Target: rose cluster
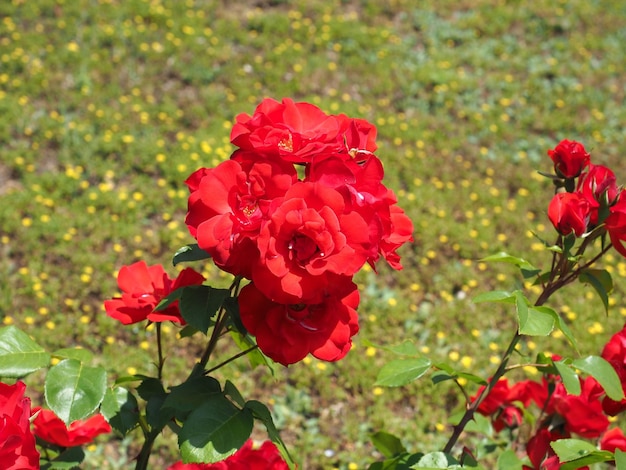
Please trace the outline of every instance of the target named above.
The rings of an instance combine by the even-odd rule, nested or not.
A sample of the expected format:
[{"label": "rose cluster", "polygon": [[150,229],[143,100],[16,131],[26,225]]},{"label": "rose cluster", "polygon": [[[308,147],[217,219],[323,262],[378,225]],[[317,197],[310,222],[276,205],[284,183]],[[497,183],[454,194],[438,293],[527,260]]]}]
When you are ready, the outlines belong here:
[{"label": "rose cluster", "polygon": [[239,306],[242,323],[257,340],[259,348],[272,359],[286,365],[299,361],[310,353],[321,360],[332,361],[342,358],[350,348],[352,336],[358,331],[357,309],[359,296],[352,276],[368,262],[372,266],[382,257],[395,269],[402,269],[396,249],[412,239],[413,224],[398,206],[394,193],[383,185],[383,165],[376,155],[376,127],[366,121],[341,115],[328,115],[312,104],[285,99],[281,102],[266,98],[251,115],[239,114],[231,131],[231,141],[237,148],[228,160],[213,168],[200,168],[185,181],[190,191],[186,224],[200,247],[209,253],[218,268],[250,281],[239,293]]},{"label": "rose cluster", "polygon": [[[549,374],[540,382],[526,380],[510,385],[506,379],[502,379],[496,383],[487,397],[476,410],[483,415],[491,417],[494,429],[498,432],[504,429],[513,430],[523,425],[525,411],[533,404],[542,412],[541,417],[534,425],[526,445],[526,451],[531,465],[523,468],[530,470],[555,470],[560,468],[560,462],[549,444],[559,439],[569,438],[574,435],[589,439],[598,439],[600,449],[614,452],[616,448],[626,451],[626,438],[619,428],[608,429],[610,423],[607,414],[603,408],[609,399],[605,396],[603,389],[593,377],[580,379],[581,389],[580,395],[568,394],[559,376]],[[520,436],[528,434],[522,432]]]},{"label": "rose cluster", "polygon": [[100,413],[85,420],[75,421],[67,425],[51,411],[39,408],[31,409],[31,400],[25,396],[26,386],[23,382],[19,381],[11,385],[0,382],[0,467],[4,470],[34,470],[40,468],[40,454],[35,443],[48,449],[52,448],[58,451],[92,442],[97,435],[111,432],[111,427]]},{"label": "rose cluster", "polygon": [[607,166],[592,164],[590,155],[581,143],[575,141],[563,140],[554,149],[547,151],[553,162],[559,188],[548,206],[548,217],[558,232],[566,236],[571,234],[580,237],[595,230],[608,232],[612,244],[619,253],[626,257],[626,248],[623,244],[626,240],[626,191],[617,185],[615,174]]},{"label": "rose cluster", "polygon": [[[613,453],[616,448],[626,452],[626,437],[621,429],[617,427],[610,428],[610,417],[614,417],[626,410],[626,399],[618,402],[606,396],[602,388],[593,377],[580,378],[581,391],[579,395],[568,394],[559,376],[547,374],[541,383],[529,379],[512,384],[503,378],[495,384],[489,394],[476,410],[480,413],[491,418],[494,429],[498,432],[504,429],[516,429],[523,425],[525,411],[533,403],[542,413],[542,417],[535,424],[526,445],[526,451],[531,464],[525,469],[544,470],[555,470],[560,468],[559,460],[550,446],[551,442],[576,435],[584,438],[598,440],[599,448]],[[622,330],[614,334],[603,348],[602,355],[613,367],[617,373],[626,393],[626,325]],[[553,356],[552,360],[559,360],[558,356]],[[482,392],[482,387],[475,396]]]}]

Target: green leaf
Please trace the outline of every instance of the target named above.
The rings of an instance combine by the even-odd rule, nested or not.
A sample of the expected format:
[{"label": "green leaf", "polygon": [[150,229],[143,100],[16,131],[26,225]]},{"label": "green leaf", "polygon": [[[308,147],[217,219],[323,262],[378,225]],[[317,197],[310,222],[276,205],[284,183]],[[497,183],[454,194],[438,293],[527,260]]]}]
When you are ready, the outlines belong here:
[{"label": "green leaf", "polygon": [[392,387],[405,385],[419,378],[427,372],[431,365],[431,361],[427,358],[408,358],[393,360],[383,366],[378,375],[375,385]]},{"label": "green leaf", "polygon": [[490,302],[515,303],[515,299],[514,295],[509,292],[505,291],[491,291],[482,293],[473,298],[473,303]]},{"label": "green leaf", "polygon": [[93,353],[85,349],[79,348],[63,348],[53,352],[52,356],[63,359],[75,359],[79,361],[84,363],[88,363],[92,361],[93,357]]},{"label": "green leaf", "polygon": [[608,461],[613,459],[613,453],[605,451],[599,451],[596,446],[586,441],[575,439],[562,439],[549,443],[557,455],[562,464],[560,470],[575,470],[590,464]]},{"label": "green leaf", "polygon": [[555,320],[554,315],[544,308],[536,307],[529,307],[528,301],[521,291],[514,292],[518,319],[518,333],[531,336],[546,336],[551,333],[554,327]]},{"label": "green leaf", "polygon": [[76,359],[66,359],[51,368],[46,377],[44,389],[46,402],[49,408],[62,420],[67,424],[73,421],[84,419],[93,413],[101,403],[105,395],[106,389],[106,372],[104,368],[86,366]]},{"label": "green leaf", "polygon": [[596,290],[602,301],[606,312],[608,313],[609,303],[608,295],[613,291],[613,283],[612,278],[609,272],[603,269],[586,269],[581,272],[578,278],[580,282],[589,284]]},{"label": "green leaf", "polygon": [[221,387],[218,381],[214,377],[198,376],[189,379],[179,385],[171,388],[169,393],[163,403],[162,408],[171,411],[178,419],[182,420],[186,417],[188,413],[201,406],[206,400],[210,399],[216,395],[221,395]]},{"label": "green leaf", "polygon": [[176,253],[173,258],[173,265],[175,266],[183,262],[197,261],[211,258],[211,255],[203,249],[199,248],[198,244],[192,244],[181,247]]},{"label": "green leaf", "polygon": [[[556,325],[566,338],[578,354],[579,351],[577,343],[571,331],[563,318],[559,314],[555,312]],[[548,307],[534,307],[537,309],[541,308],[544,309]]]},{"label": "green leaf", "polygon": [[437,469],[460,468],[458,461],[454,459],[451,455],[439,451],[425,454],[412,468],[424,468]]},{"label": "green leaf", "polygon": [[611,399],[618,401],[623,399],[624,395],[621,383],[619,377],[610,363],[600,356],[587,356],[589,357],[573,360],[572,366],[590,375],[597,380]]},{"label": "green leaf", "polygon": [[[265,365],[269,368],[273,377],[275,374],[275,362],[268,358],[257,348],[248,353],[246,356],[250,362],[251,367],[255,368],[260,365]],[[256,344],[253,338],[249,335],[245,336],[236,331],[230,331],[231,336],[242,352],[249,349]]]},{"label": "green leaf", "polygon": [[270,438],[281,450],[284,455],[292,462],[294,461],[280,435],[271,415],[269,408],[261,402],[254,400],[250,400],[245,404],[245,408],[251,410],[254,418],[260,420],[264,425]]},{"label": "green leaf", "polygon": [[499,455],[497,462],[497,470],[522,470],[523,466],[522,462],[517,455],[514,450],[506,450]]},{"label": "green leaf", "polygon": [[235,385],[229,380],[227,380],[224,386],[224,394],[229,397],[230,397],[233,402],[241,407],[244,407],[246,403],[245,400]]},{"label": "green leaf", "polygon": [[128,390],[122,387],[116,387],[114,388],[107,388],[101,407],[101,412],[113,428],[123,435],[125,435],[137,426],[139,419],[138,402],[134,395]]},{"label": "green leaf", "polygon": [[49,462],[45,463],[42,462],[41,470],[53,470],[74,469],[79,468],[80,464],[84,461],[85,455],[83,449],[79,446],[75,447],[71,447],[66,449]]},{"label": "green leaf", "polygon": [[615,453],[614,456],[617,470],[626,470],[626,452],[623,451],[619,449],[615,449]]},{"label": "green leaf", "polygon": [[242,446],[251,434],[253,426],[253,417],[251,409],[238,409],[225,396],[217,395],[208,400],[190,414],[179,433],[179,445],[184,463],[212,463],[220,461],[231,455]]},{"label": "green leaf", "polygon": [[580,395],[581,391],[581,386],[579,377],[576,373],[569,365],[562,361],[555,361],[554,365],[562,379],[564,387],[569,394],[576,395]]},{"label": "green leaf", "polygon": [[384,431],[379,431],[370,435],[372,443],[379,452],[386,458],[391,458],[403,453],[408,452],[399,438],[391,434]]},{"label": "green leaf", "polygon": [[0,327],[0,377],[21,378],[37,370],[48,366],[50,361],[50,355],[24,332],[14,326]]},{"label": "green leaf", "polygon": [[182,316],[186,322],[205,334],[206,334],[212,323],[211,319],[214,317],[224,301],[230,294],[229,289],[218,289],[203,285],[186,286],[183,289],[179,304],[180,311]]},{"label": "green leaf", "polygon": [[499,252],[499,253],[489,256],[480,260],[480,261],[487,262],[495,261],[498,262],[503,262],[516,265],[520,269],[522,273],[524,278],[529,278],[534,276],[542,271],[537,268],[525,259],[513,256],[507,253],[503,252]]},{"label": "green leaf", "polygon": [[435,384],[448,380],[452,380],[460,378],[463,378],[469,381],[481,385],[487,385],[487,381],[479,376],[470,373],[458,371],[447,363],[437,363],[433,365],[433,367],[440,370],[435,371],[431,376],[431,381]]}]

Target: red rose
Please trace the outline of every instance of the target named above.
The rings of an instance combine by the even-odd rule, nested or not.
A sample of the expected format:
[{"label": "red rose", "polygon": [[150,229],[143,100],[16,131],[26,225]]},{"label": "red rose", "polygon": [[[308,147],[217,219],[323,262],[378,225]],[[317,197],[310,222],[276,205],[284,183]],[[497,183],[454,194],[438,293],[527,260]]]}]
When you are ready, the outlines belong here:
[{"label": "red rose", "polygon": [[368,226],[363,217],[355,211],[346,213],[344,200],[340,193],[320,183],[300,182],[292,186],[282,199],[274,200],[269,210],[270,219],[261,229],[257,241],[261,259],[252,269],[252,279],[258,288],[269,298],[279,303],[290,304],[308,303],[313,304],[322,302],[332,278],[337,275],[350,277],[362,267],[368,256],[366,249],[369,242]]},{"label": "red rose", "polygon": [[255,447],[252,440],[248,440],[237,452],[223,461],[211,464],[203,464],[195,463],[185,464],[179,462],[168,467],[168,470],[288,470],[289,467],[282,457],[277,447],[270,441],[266,441],[258,448]]},{"label": "red rose", "polygon": [[192,192],[189,198],[186,222],[192,235],[197,238],[199,246],[211,254],[216,265],[222,269],[233,274],[250,277],[251,260],[258,257],[255,240],[262,225],[268,217],[268,212],[271,201],[282,196],[297,180],[295,168],[290,164],[278,159],[262,158],[251,153],[239,152],[232,159],[222,163],[213,169],[201,169],[194,173],[187,181]]},{"label": "red rose", "polygon": [[577,191],[583,195],[589,203],[591,208],[590,223],[596,226],[600,221],[598,219],[598,212],[601,207],[606,209],[614,203],[618,195],[618,188],[616,182],[616,178],[612,170],[604,166],[590,164],[588,170],[580,176]]},{"label": "red rose", "polygon": [[125,325],[139,322],[147,319],[152,322],[172,321],[184,324],[178,306],[178,302],[175,302],[163,311],[154,312],[154,309],[161,300],[175,290],[181,287],[191,285],[199,285],[206,281],[204,277],[191,268],[185,268],[173,282],[168,276],[161,265],[148,266],[143,260],[130,265],[122,267],[119,272],[117,281],[119,287],[122,291],[122,297],[108,300],[104,302],[106,312],[109,316],[118,320]]},{"label": "red rose", "polygon": [[580,395],[568,395],[562,385],[556,388],[552,397],[551,403],[554,409],[561,417],[565,421],[564,426],[565,430],[570,433],[574,433],[587,438],[597,438],[608,428],[609,424],[608,418],[603,412],[600,397],[603,393],[603,389],[593,377],[588,377],[584,379],[580,379],[582,391]]},{"label": "red rose", "polygon": [[558,232],[564,235],[568,235],[572,233],[579,237],[585,233],[589,220],[591,208],[588,201],[579,193],[569,193],[556,193],[550,203],[548,209],[548,217]]},{"label": "red rose", "polygon": [[345,147],[342,137],[344,128],[348,123],[338,117],[328,115],[314,105],[304,102],[296,103],[286,98],[280,103],[272,99],[265,99],[259,105],[252,116],[241,114],[236,117],[236,122],[231,132],[231,142],[243,150],[251,150],[258,153],[279,156],[287,161],[298,163],[308,163],[313,156],[323,153],[334,153],[341,152]]},{"label": "red rose", "polygon": [[342,193],[347,210],[358,212],[368,225],[369,242],[366,247],[368,254],[368,262],[373,266],[381,254],[394,269],[401,269],[400,258],[395,251],[403,244],[412,240],[413,226],[412,222],[396,204],[397,200],[394,194],[381,183],[384,173],[382,163],[374,154],[360,154],[353,158],[343,155],[331,155],[314,159],[307,171],[307,181],[320,182]]},{"label": "red rose", "polygon": [[239,296],[239,304],[241,320],[246,329],[254,336],[261,351],[275,361],[285,365],[294,364],[310,354],[324,361],[335,361],[344,357],[351,348],[351,339],[358,331],[358,319],[356,310],[359,302],[359,295],[355,285],[349,281],[351,285],[350,293],[344,297],[330,296],[325,297],[322,302],[315,304],[301,304],[289,305],[272,302],[252,283],[243,288]]},{"label": "red rose", "polygon": [[557,430],[551,431],[546,428],[542,428],[528,441],[526,450],[533,467],[524,467],[536,470],[557,470],[560,466],[558,459],[551,447],[550,443],[556,440],[569,437],[569,435],[564,434]]},{"label": "red rose", "polygon": [[586,151],[583,145],[575,141],[563,140],[553,150],[549,150],[548,154],[553,161],[555,170],[558,176],[565,178],[574,178],[580,175],[581,171],[590,163],[590,156]]},{"label": "red rose", "polygon": [[626,452],[626,437],[623,432],[620,428],[612,428],[605,433],[600,441],[600,449],[609,451],[614,453],[616,449]]},{"label": "red rose", "polygon": [[40,409],[33,423],[35,435],[42,440],[61,447],[74,447],[89,443],[98,435],[111,432],[111,427],[101,414],[97,414],[85,420],[74,421],[68,426],[50,410]]},{"label": "red rose", "polygon": [[622,256],[626,257],[626,246],[622,243],[626,241],[626,190],[622,190],[619,195],[616,203],[609,208],[609,215],[605,221],[606,228],[613,246]]},{"label": "red rose", "polygon": [[35,438],[30,429],[31,405],[30,399],[24,396],[26,387],[23,382],[19,381],[12,385],[8,385],[0,382],[0,467],[4,470],[24,470],[39,469],[39,454],[35,446]]},{"label": "red rose", "polygon": [[[604,347],[601,356],[611,364],[620,379],[623,389],[626,390],[626,328],[624,328],[613,335]],[[613,400],[607,396],[603,400],[602,404],[604,413],[610,416],[614,416],[626,410],[626,399],[619,401]]]}]

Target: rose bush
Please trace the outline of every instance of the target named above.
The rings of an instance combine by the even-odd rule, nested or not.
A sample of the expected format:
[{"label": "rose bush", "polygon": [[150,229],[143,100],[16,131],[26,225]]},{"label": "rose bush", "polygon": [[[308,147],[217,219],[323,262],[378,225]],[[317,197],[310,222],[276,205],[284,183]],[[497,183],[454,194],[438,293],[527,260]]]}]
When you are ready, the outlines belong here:
[{"label": "rose bush", "polygon": [[[227,289],[205,285],[206,278],[192,268],[184,268],[172,279],[163,266],[137,262],[120,268],[117,277],[120,295],[104,301],[106,314],[124,324],[155,324],[157,349],[156,372],[108,381],[104,367],[91,365],[93,355],[79,348],[47,352],[14,326],[0,329],[0,376],[19,379],[39,369],[49,368],[44,384],[47,409],[31,410],[23,382],[0,384],[0,462],[7,468],[65,467],[80,464],[84,456],[79,447],[112,430],[122,437],[136,430],[142,444],[136,456],[136,470],[148,469],[154,441],[167,428],[177,436],[181,460],[170,469],[283,469],[296,466],[281,438],[267,406],[256,400],[247,400],[230,380],[217,380],[215,372],[230,362],[247,356],[252,365],[295,364],[310,355],[327,362],[345,358],[359,329],[357,310],[360,298],[354,276],[366,263],[374,268],[382,258],[395,270],[403,269],[398,249],[413,240],[413,224],[398,204],[394,192],[383,184],[383,165],[376,155],[376,127],[364,120],[327,114],[312,104],[264,99],[252,114],[237,115],[230,137],[235,148],[229,159],[212,168],[199,168],[184,181],[189,190],[186,224],[195,241],[174,253],[173,264],[210,260],[234,278]],[[423,357],[412,342],[391,350],[406,356],[383,367],[377,384],[400,387],[432,370],[434,384],[453,379],[467,398],[462,415],[455,421],[447,445],[439,452],[409,452],[398,438],[381,430],[372,439],[385,460],[371,464],[370,469],[435,468],[479,468],[471,449],[456,447],[468,424],[483,415],[494,435],[508,433],[513,445],[498,457],[499,468],[584,468],[591,463],[613,461],[626,466],[626,437],[608,419],[626,410],[626,329],[613,335],[600,355],[576,359],[540,353],[532,364],[544,373],[541,381],[523,380],[513,383],[505,374],[526,364],[508,365],[522,337],[549,335],[555,327],[575,346],[576,340],[558,313],[545,305],[554,293],[578,279],[593,286],[607,309],[612,283],[610,273],[593,265],[613,247],[626,257],[626,198],[611,169],[595,164],[581,142],[564,140],[548,153],[554,165],[550,176],[557,190],[547,206],[547,214],[557,233],[556,243],[543,242],[552,259],[546,271],[523,259],[502,252],[484,259],[518,265],[524,279],[542,288],[534,303],[521,290],[488,292],[478,296],[475,302],[496,302],[515,306],[518,327],[495,372],[487,379]],[[185,380],[168,380],[160,325],[172,321],[178,336],[204,335],[204,348]],[[218,342],[230,337],[241,351],[226,358],[215,358]],[[258,447],[250,440],[255,421],[265,426],[270,440]],[[499,447],[490,443],[480,450],[480,456]],[[479,386],[474,394],[463,388],[467,382]],[[33,436],[39,438],[40,457]]]}]

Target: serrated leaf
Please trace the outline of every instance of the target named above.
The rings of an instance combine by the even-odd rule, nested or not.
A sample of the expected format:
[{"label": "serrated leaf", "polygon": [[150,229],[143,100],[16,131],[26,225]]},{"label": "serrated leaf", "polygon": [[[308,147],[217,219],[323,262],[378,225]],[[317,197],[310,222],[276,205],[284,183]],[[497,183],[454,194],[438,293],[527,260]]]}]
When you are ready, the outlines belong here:
[{"label": "serrated leaf", "polygon": [[513,256],[505,252],[500,252],[498,253],[479,260],[485,262],[490,262],[494,261],[499,262],[503,262],[516,265],[522,272],[525,278],[531,277],[539,273],[540,269],[536,268],[536,267],[526,260],[522,258]]},{"label": "serrated leaf", "polygon": [[251,400],[246,403],[245,408],[251,410],[254,418],[260,420],[264,425],[272,442],[278,445],[283,455],[287,457],[289,461],[294,462],[293,458],[289,452],[277,429],[270,412],[269,408],[261,402],[255,400]]},{"label": "serrated leaf", "polygon": [[91,362],[93,358],[93,353],[85,349],[79,348],[63,348],[53,352],[52,356],[63,359],[75,359],[81,361],[79,362],[87,363]]},{"label": "serrated leaf", "polygon": [[518,320],[518,333],[531,336],[546,336],[550,334],[554,327],[555,320],[554,316],[545,309],[537,307],[529,307],[528,302],[524,295],[519,291],[514,292],[515,298],[516,308]]},{"label": "serrated leaf", "polygon": [[608,296],[613,289],[613,283],[612,278],[609,272],[603,269],[585,269],[578,277],[579,281],[590,285],[595,289],[602,301],[606,312],[608,313],[609,307],[609,300]]},{"label": "serrated leaf", "polygon": [[384,431],[379,431],[370,435],[371,441],[375,448],[386,458],[392,458],[407,451],[399,438],[391,434]]},{"label": "serrated leaf", "polygon": [[425,454],[412,468],[422,468],[439,469],[458,468],[458,461],[450,455],[443,452],[438,451]]},{"label": "serrated leaf", "polygon": [[102,402],[106,391],[106,372],[104,368],[86,366],[76,359],[66,359],[53,366],[49,371],[46,378],[44,388],[46,404],[62,420],[67,424],[73,421],[83,419],[92,414]]},{"label": "serrated leaf", "polygon": [[[574,462],[576,466],[567,466],[572,470],[591,463],[600,462],[612,459],[612,453],[604,451],[599,451],[596,446],[586,441],[578,439],[560,439],[550,443],[550,445],[558,457],[560,462],[564,463],[569,462]],[[582,464],[581,459],[591,456],[595,457]],[[562,465],[561,468],[567,468]]]},{"label": "serrated leaf", "polygon": [[211,255],[203,249],[199,248],[198,244],[191,244],[182,247],[176,252],[174,256],[172,261],[174,266],[178,265],[179,263],[197,261],[211,258]]},{"label": "serrated leaf", "polygon": [[198,408],[190,413],[179,433],[179,445],[184,463],[214,463],[222,460],[236,452],[250,436],[253,426],[253,415],[249,409],[238,409],[226,398],[218,395],[206,401]]},{"label": "serrated leaf", "polygon": [[114,388],[107,388],[101,407],[101,412],[113,428],[123,435],[125,435],[137,426],[139,418],[138,402],[134,395],[128,390],[123,387],[116,387]]},{"label": "serrated leaf", "polygon": [[515,303],[515,298],[513,294],[509,292],[505,291],[491,291],[482,293],[473,298],[473,303],[490,302]]},{"label": "serrated leaf", "polygon": [[78,468],[85,458],[85,454],[83,450],[79,445],[75,447],[71,447],[66,449],[60,453],[53,459],[46,463],[42,463],[41,470],[56,470],[73,469]]},{"label": "serrated leaf", "polygon": [[581,386],[579,377],[576,373],[569,365],[562,361],[555,361],[554,365],[562,379],[563,384],[568,394],[576,395],[580,395],[581,391]]},{"label": "serrated leaf", "polygon": [[405,385],[419,378],[427,372],[431,365],[431,361],[427,358],[407,358],[392,360],[383,366],[378,375],[375,385],[382,386],[388,386],[392,387]]},{"label": "serrated leaf", "polygon": [[608,396],[615,401],[619,401],[625,398],[620,380],[616,372],[609,362],[599,356],[587,356],[589,357],[573,360],[572,366],[590,375],[598,381]]},{"label": "serrated leaf", "polygon": [[202,285],[184,286],[179,303],[179,307],[181,315],[186,322],[196,328],[205,335],[212,324],[212,319],[221,307],[223,302],[230,294],[229,289],[218,289],[208,286]]},{"label": "serrated leaf", "polygon": [[48,366],[50,361],[50,355],[24,332],[14,326],[0,327],[0,377],[13,378],[21,378],[35,371]]},{"label": "serrated leaf", "polygon": [[179,385],[171,388],[169,394],[165,397],[162,408],[175,415],[178,419],[183,420],[187,415],[190,412],[202,405],[206,400],[222,393],[221,387],[218,381],[214,377],[198,376],[189,379]]},{"label": "serrated leaf", "polygon": [[509,449],[502,452],[498,458],[497,463],[497,470],[522,470],[523,466],[522,462],[514,451]]}]

